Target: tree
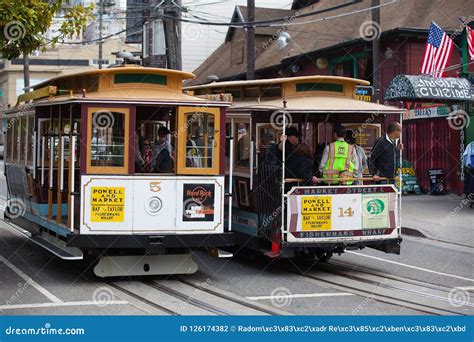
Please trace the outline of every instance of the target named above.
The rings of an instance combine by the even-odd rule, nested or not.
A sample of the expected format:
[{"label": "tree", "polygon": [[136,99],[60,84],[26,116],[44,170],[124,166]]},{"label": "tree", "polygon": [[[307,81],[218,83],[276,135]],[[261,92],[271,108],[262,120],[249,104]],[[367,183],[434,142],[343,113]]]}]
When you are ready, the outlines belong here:
[{"label": "tree", "polygon": [[[25,87],[29,87],[28,65],[28,55],[36,50],[45,50],[47,46],[53,47],[67,38],[80,34],[86,24],[92,17],[93,6],[70,5],[70,0],[2,0],[0,3],[0,54],[5,58],[11,60],[23,55],[24,63]],[[50,27],[54,16],[63,12],[64,21],[58,30],[59,34],[51,39],[47,39],[44,35]]]}]

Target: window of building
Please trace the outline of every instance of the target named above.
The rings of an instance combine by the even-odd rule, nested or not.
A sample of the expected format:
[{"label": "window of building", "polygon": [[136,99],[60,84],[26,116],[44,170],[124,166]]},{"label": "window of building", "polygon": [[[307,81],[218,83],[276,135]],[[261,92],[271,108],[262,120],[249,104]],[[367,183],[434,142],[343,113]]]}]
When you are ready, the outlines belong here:
[{"label": "window of building", "polygon": [[338,76],[351,77],[351,78],[355,77],[355,70],[354,61],[352,60],[348,60],[337,63],[334,67],[333,70],[333,74],[334,76]]},{"label": "window of building", "polygon": [[[92,65],[99,65],[99,59],[92,59]],[[110,63],[109,59],[103,59],[102,62],[103,65],[109,65]]]},{"label": "window of building", "polygon": [[153,55],[165,55],[166,53],[165,38],[163,21],[160,19],[158,19],[153,21],[153,32],[152,51]]}]

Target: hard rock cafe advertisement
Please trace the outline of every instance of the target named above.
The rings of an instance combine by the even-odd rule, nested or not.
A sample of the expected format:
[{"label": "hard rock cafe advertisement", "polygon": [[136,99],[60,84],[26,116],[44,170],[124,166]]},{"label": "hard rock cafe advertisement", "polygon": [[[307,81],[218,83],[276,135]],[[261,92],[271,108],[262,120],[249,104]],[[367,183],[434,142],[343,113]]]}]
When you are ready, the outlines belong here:
[{"label": "hard rock cafe advertisement", "polygon": [[183,184],[183,221],[200,222],[214,222],[214,217],[215,189],[215,184],[205,184],[189,183],[187,184]]}]

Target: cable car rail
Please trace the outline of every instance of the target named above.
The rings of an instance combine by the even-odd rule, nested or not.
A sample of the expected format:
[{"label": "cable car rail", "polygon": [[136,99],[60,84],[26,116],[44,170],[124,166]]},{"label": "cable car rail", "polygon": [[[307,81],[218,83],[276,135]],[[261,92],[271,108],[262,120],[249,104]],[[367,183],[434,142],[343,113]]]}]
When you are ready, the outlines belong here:
[{"label": "cable car rail", "polygon": [[107,282],[107,284],[124,293],[145,304],[172,315],[180,315],[197,314],[226,316],[237,315],[291,315],[291,314],[259,304],[254,303],[244,298],[240,299],[237,295],[229,296],[228,294],[224,294],[219,290],[212,290],[200,285],[181,279],[175,279],[127,281],[119,281]]},{"label": "cable car rail", "polygon": [[[366,273],[369,277],[356,273],[364,273],[350,268],[343,267],[344,271],[335,269],[336,263],[320,264],[318,268],[307,272],[294,271],[294,272],[306,278],[316,281],[320,284],[328,285],[335,289],[352,293],[381,302],[395,305],[434,315],[460,315],[465,316],[471,314],[462,308],[456,308],[450,305],[448,309],[442,305],[434,305],[433,301],[440,303],[450,303],[448,291],[445,290],[435,289],[411,282],[408,284],[414,288],[410,288],[400,279],[391,279],[394,284],[387,283],[388,277],[381,275],[374,277],[369,273]],[[474,305],[467,303],[465,307],[471,309]]]}]

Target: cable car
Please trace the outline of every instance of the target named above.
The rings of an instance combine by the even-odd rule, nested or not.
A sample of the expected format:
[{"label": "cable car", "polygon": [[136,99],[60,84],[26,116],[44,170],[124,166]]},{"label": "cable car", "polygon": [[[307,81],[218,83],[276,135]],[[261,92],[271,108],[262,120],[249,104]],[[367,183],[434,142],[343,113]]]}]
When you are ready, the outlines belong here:
[{"label": "cable car", "polygon": [[16,107],[6,110],[5,172],[8,189],[6,216],[11,226],[37,244],[63,259],[72,260],[91,258],[99,260],[93,271],[99,277],[133,275],[164,274],[184,274],[196,272],[197,266],[189,253],[194,249],[202,247],[216,248],[234,245],[230,227],[224,225],[224,205],[226,194],[224,180],[225,108],[229,105],[221,101],[211,101],[183,94],[182,81],[195,76],[185,72],[125,65],[113,68],[60,76],[34,86],[32,91],[19,96]]},{"label": "cable car", "polygon": [[[325,147],[332,142],[336,125],[343,125],[354,133],[358,142],[369,156],[372,147],[381,135],[385,122],[402,120],[403,109],[360,100],[356,96],[357,87],[369,87],[369,82],[357,79],[333,76],[305,76],[299,77],[241,81],[214,82],[209,84],[186,87],[187,93],[209,99],[225,99],[233,104],[227,109],[226,131],[232,137],[234,155],[226,154],[227,175],[231,177],[233,200],[230,207],[233,231],[238,249],[264,254],[270,257],[298,257],[321,260],[327,260],[335,253],[341,253],[349,249],[359,249],[370,247],[390,253],[400,253],[401,233],[400,210],[401,193],[394,184],[377,185],[366,169],[363,177],[340,180],[328,179],[317,184],[306,184],[303,179],[290,175],[285,164],[286,158],[281,158],[281,164],[275,167],[269,164],[266,158],[269,149],[280,141],[290,127],[300,133],[299,143],[305,144],[312,152],[313,166],[310,171],[315,176],[320,168],[319,164]],[[287,156],[283,143],[281,154]],[[396,180],[385,180],[392,183]]]}]

